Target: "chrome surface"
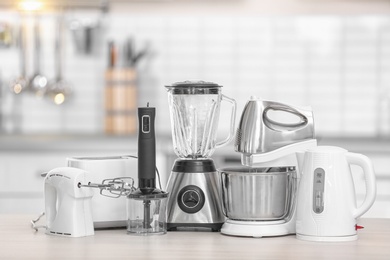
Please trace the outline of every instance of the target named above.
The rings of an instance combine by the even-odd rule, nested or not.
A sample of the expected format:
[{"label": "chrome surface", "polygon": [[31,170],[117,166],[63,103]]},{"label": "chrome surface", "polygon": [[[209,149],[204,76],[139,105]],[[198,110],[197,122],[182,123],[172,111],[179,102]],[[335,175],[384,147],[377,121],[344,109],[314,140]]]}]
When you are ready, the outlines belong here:
[{"label": "chrome surface", "polygon": [[262,221],[289,220],[295,208],[295,197],[297,186],[297,179],[295,167],[281,167],[259,168],[243,167],[233,167],[220,169],[217,171],[221,174],[222,180],[222,192],[224,211],[225,215],[230,219],[234,220],[253,221]]},{"label": "chrome surface", "polygon": [[[251,98],[247,103],[242,113],[238,128],[236,133],[235,144],[235,151],[247,154],[265,153],[285,146],[297,142],[312,139],[314,138],[314,124],[313,113],[311,109],[307,109],[299,108],[276,102],[270,101],[264,101],[259,99]],[[272,112],[285,113],[297,117],[298,122],[290,123],[281,122],[271,118],[269,114]]]},{"label": "chrome surface", "polygon": [[114,198],[118,198],[122,196],[127,196],[131,193],[136,190],[134,184],[135,180],[131,177],[117,177],[119,178],[105,179],[100,183],[92,183],[90,182],[86,184],[79,183],[78,186],[80,188],[84,187],[95,188],[100,189],[100,194],[103,196]]},{"label": "chrome surface", "polygon": [[[193,224],[206,223],[223,223],[225,220],[222,210],[221,193],[221,188],[219,176],[217,172],[199,173],[192,173],[172,172],[169,179],[166,191],[169,192],[167,207],[167,223]],[[202,209],[195,213],[191,214],[184,212],[179,206],[177,201],[178,201],[179,192],[185,187],[193,184],[203,190],[205,197],[205,201]]]}]

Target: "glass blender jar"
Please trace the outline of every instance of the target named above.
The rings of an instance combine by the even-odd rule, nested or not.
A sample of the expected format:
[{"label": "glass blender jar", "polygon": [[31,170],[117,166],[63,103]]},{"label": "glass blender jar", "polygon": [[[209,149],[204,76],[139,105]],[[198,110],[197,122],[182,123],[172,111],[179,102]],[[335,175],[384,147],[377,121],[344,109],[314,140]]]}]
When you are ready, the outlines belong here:
[{"label": "glass blender jar", "polygon": [[[167,86],[173,144],[175,153],[179,157],[175,162],[166,188],[169,193],[167,205],[167,229],[171,230],[181,227],[204,227],[219,230],[225,220],[222,211],[220,180],[214,162],[210,157],[216,148],[226,145],[233,139],[236,107],[236,101],[220,93],[222,86],[214,83],[201,81],[184,81]],[[230,129],[228,137],[217,143],[217,132],[221,102],[226,101],[231,104]]]},{"label": "glass blender jar", "polygon": [[[234,127],[236,103],[234,99],[229,98],[221,93],[221,86],[214,83],[204,82],[203,81],[195,82],[186,81],[181,83],[176,83],[170,86],[167,86],[170,112],[173,143],[175,153],[181,158],[197,159],[210,157],[216,148],[223,146],[230,142],[234,135]],[[216,135],[218,124],[221,100],[226,100],[232,104],[231,122],[229,136],[224,140],[220,142],[216,143]]]}]

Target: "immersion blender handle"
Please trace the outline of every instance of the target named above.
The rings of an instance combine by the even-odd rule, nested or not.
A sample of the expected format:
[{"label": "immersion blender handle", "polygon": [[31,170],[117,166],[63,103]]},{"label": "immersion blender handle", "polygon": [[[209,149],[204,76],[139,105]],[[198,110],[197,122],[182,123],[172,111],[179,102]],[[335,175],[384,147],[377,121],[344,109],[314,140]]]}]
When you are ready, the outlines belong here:
[{"label": "immersion blender handle", "polygon": [[224,101],[224,100],[228,102],[232,105],[231,116],[231,121],[229,134],[227,138],[226,139],[221,141],[216,144],[215,148],[218,148],[223,146],[227,144],[233,139],[235,131],[235,127],[236,109],[236,101],[233,99],[226,96],[222,94],[222,101]]},{"label": "immersion blender handle", "polygon": [[155,107],[149,107],[149,103],[147,107],[138,107],[138,120],[139,124],[138,131],[138,182],[140,190],[145,194],[151,193],[156,187],[155,182],[156,158],[155,130],[154,124],[155,124]]}]

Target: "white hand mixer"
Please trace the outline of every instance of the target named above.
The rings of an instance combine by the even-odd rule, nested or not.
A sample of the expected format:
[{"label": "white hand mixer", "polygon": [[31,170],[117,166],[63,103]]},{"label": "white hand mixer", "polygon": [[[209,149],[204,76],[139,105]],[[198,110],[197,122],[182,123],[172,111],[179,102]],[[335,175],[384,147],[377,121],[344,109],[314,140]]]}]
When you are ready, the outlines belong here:
[{"label": "white hand mixer", "polygon": [[[60,167],[52,170],[46,175],[45,182],[45,212],[37,219],[31,221],[32,226],[36,231],[39,228],[46,228],[46,234],[52,235],[72,237],[80,237],[94,235],[91,201],[93,194],[92,188],[96,188],[100,189],[100,194],[107,197],[118,198],[121,196],[126,196],[135,190],[134,185],[134,179],[130,177],[122,177],[111,179],[104,179],[101,184],[91,183],[91,176],[88,172],[78,168],[68,167]],[[35,225],[40,219],[46,213],[46,226],[39,226]]]}]

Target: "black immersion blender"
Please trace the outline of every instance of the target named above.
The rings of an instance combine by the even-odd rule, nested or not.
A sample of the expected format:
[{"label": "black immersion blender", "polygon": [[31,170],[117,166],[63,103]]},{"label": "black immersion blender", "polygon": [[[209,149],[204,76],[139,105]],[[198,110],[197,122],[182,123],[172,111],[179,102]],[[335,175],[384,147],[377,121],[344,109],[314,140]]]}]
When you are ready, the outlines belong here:
[{"label": "black immersion blender", "polygon": [[[128,233],[147,234],[162,234],[166,233],[166,220],[165,203],[161,203],[169,194],[156,188],[156,150],[155,129],[154,125],[155,121],[155,107],[149,107],[149,102],[146,107],[138,107],[138,120],[139,122],[138,133],[138,188],[127,197],[134,200],[134,202],[142,202],[143,210],[141,211],[138,204],[138,213],[143,214],[143,216],[138,216],[136,212],[128,212],[130,216],[135,213],[133,222],[129,215],[129,221]],[[151,223],[158,216],[158,223]],[[137,207],[132,210],[137,212]],[[139,222],[143,217],[142,224]]]},{"label": "black immersion blender", "polygon": [[149,103],[146,107],[142,107],[138,108],[138,119],[139,123],[138,132],[138,178],[139,188],[142,194],[152,194],[156,187],[155,181],[156,163],[155,133],[154,123],[155,121],[155,107],[149,107]]}]

